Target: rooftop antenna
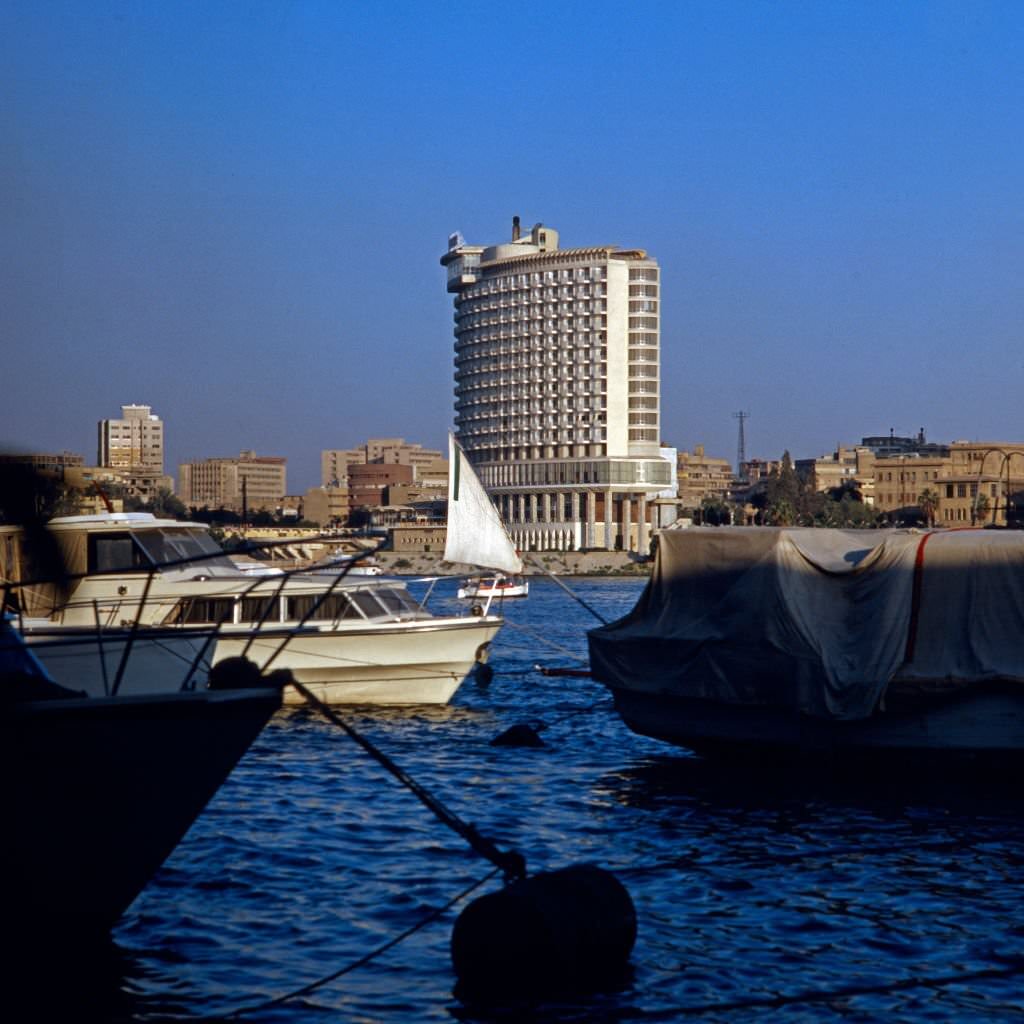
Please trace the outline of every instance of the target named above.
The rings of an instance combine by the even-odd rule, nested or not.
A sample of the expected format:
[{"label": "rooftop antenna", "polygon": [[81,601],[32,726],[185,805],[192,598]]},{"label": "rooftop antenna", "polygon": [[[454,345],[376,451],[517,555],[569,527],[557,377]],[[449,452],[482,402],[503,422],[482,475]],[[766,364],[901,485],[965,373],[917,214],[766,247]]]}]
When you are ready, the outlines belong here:
[{"label": "rooftop antenna", "polygon": [[744,426],[745,420],[749,418],[749,412],[739,411],[732,413],[733,418],[738,420],[737,468],[736,466],[737,478],[743,479],[743,466],[746,461],[745,444],[745,431]]}]

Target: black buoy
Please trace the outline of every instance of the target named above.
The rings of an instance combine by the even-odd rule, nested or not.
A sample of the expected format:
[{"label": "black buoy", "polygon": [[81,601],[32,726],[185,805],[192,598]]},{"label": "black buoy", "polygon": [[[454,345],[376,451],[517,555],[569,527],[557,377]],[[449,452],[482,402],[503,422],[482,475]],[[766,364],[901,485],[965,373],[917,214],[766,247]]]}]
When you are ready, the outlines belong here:
[{"label": "black buoy", "polygon": [[478,661],[474,667],[474,677],[476,682],[483,686],[489,685],[493,679],[494,675],[494,669],[484,661]]},{"label": "black buoy", "polygon": [[532,725],[528,723],[518,723],[505,730],[489,742],[491,746],[530,747],[538,748],[547,746],[539,734],[542,725]]},{"label": "black buoy", "polygon": [[592,865],[578,865],[525,878],[470,903],[456,920],[451,941],[453,968],[458,979],[454,994],[464,1002],[492,1004],[521,998],[605,988],[624,977],[636,936],[636,912],[629,893],[612,873]]}]

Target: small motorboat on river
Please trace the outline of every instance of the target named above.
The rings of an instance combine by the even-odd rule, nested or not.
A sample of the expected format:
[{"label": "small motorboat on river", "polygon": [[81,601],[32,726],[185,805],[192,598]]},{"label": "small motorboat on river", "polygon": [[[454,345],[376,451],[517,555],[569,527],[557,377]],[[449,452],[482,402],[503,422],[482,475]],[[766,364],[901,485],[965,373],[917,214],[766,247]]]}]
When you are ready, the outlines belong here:
[{"label": "small motorboat on river", "polygon": [[529,592],[529,582],[520,576],[496,576],[492,577],[477,577],[469,578],[457,591],[458,598],[463,600],[489,598],[520,598],[527,597]]}]

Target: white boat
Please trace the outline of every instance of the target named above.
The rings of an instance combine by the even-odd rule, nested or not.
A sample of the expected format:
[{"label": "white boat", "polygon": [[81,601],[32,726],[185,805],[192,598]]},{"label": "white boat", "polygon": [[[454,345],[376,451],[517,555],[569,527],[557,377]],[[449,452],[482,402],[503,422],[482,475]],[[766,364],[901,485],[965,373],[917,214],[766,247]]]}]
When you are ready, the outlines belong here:
[{"label": "white boat", "polygon": [[7,781],[4,805],[5,839],[0,845],[0,873],[12,882],[5,896],[5,926],[21,945],[41,940],[49,950],[56,943],[88,942],[110,929],[172,851],[281,703],[279,686],[210,690],[205,683],[187,692],[129,696],[82,696],[53,682],[6,617],[0,622],[0,770]]},{"label": "white boat", "polygon": [[611,689],[619,714],[632,730],[704,753],[726,752],[747,757],[812,753],[816,755],[1020,757],[1024,749],[1024,532],[991,530],[857,531],[772,528],[725,528],[662,532],[651,581],[633,610],[622,619],[588,633],[592,675]]},{"label": "white boat", "polygon": [[517,576],[506,577],[500,576],[468,578],[463,585],[458,588],[457,595],[459,599],[503,598],[519,598],[528,596],[529,584],[523,577]]},{"label": "white boat", "polygon": [[[269,576],[242,573],[210,537],[206,525],[158,519],[144,512],[56,518],[48,526],[77,578],[67,599],[45,585],[24,589],[22,631],[30,645],[48,644],[48,667],[58,681],[73,680],[97,696],[111,692],[126,646],[135,652],[114,692],[121,694],[165,692],[180,685],[180,665],[196,659],[212,665],[239,654],[256,661],[262,668],[287,668],[322,700],[333,703],[406,704],[447,702],[477,661],[483,660],[502,619],[494,615],[433,615],[413,599],[403,582],[378,578],[294,573]],[[285,702],[301,703],[303,698],[289,687]],[[159,662],[175,669],[157,672]]]}]

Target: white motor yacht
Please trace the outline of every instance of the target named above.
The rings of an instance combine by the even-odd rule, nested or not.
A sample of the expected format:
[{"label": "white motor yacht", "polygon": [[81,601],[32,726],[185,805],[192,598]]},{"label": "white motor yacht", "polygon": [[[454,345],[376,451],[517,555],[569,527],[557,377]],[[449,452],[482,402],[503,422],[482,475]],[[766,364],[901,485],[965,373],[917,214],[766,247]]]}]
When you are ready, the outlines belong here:
[{"label": "white motor yacht", "polygon": [[[242,572],[213,540],[205,524],[159,519],[148,513],[111,513],[53,519],[48,527],[59,543],[74,579],[69,597],[44,584],[21,589],[21,629],[28,643],[40,651],[54,679],[95,695],[163,692],[181,687],[182,666],[210,664],[241,654],[265,669],[287,669],[326,703],[400,704],[446,704],[476,662],[486,660],[488,646],[503,620],[489,614],[433,615],[415,600],[402,582],[378,577],[296,573],[267,576]],[[15,563],[1,568],[7,580],[26,576]],[[17,562],[17,545],[0,544],[8,562]],[[303,698],[289,687],[285,702],[301,703]]]}]

